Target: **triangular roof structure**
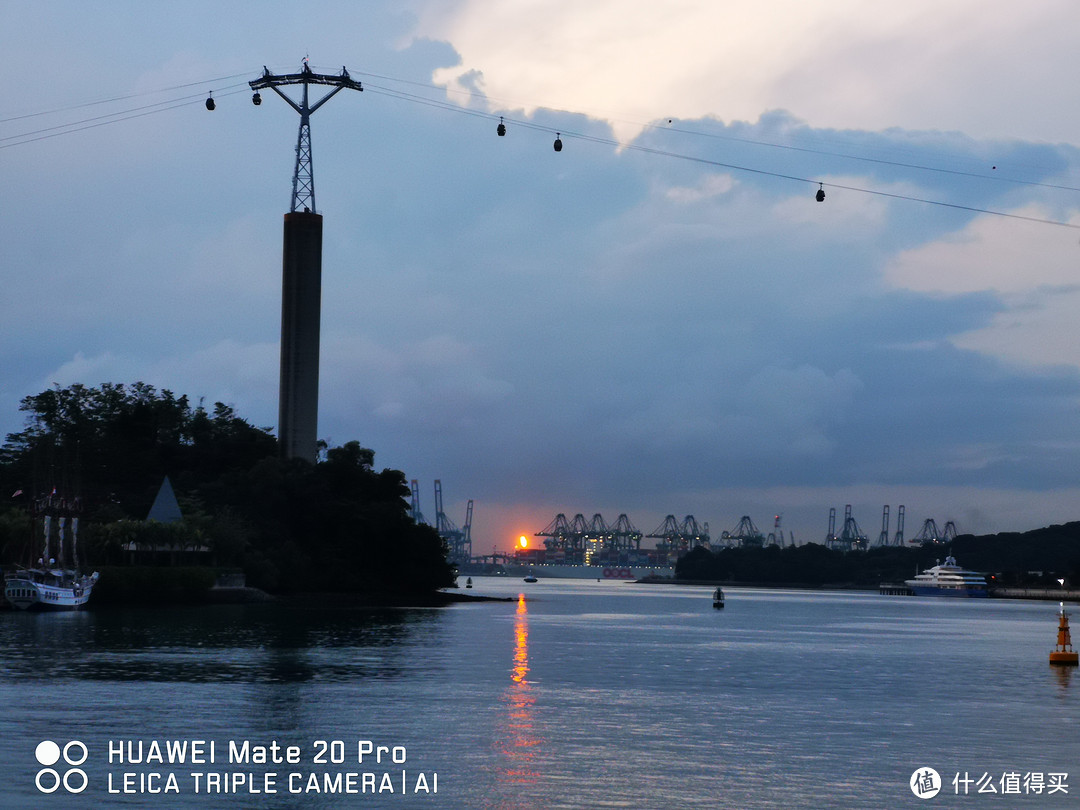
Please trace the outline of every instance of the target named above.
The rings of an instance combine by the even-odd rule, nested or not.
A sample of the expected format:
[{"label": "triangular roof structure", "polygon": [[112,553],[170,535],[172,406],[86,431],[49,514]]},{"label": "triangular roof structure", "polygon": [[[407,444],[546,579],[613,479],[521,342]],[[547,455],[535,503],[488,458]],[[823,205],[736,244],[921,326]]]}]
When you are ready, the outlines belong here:
[{"label": "triangular roof structure", "polygon": [[171,523],[181,521],[183,517],[168,476],[165,477],[148,515],[146,520],[152,520],[163,523]]}]

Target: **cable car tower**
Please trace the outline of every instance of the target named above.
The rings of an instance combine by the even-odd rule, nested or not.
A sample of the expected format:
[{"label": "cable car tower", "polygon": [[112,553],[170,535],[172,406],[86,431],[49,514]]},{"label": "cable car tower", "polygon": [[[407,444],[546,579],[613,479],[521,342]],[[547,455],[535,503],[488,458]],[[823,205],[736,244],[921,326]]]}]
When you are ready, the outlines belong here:
[{"label": "cable car tower", "polygon": [[[317,456],[317,433],[321,282],[322,216],[316,212],[309,117],[342,89],[363,90],[362,83],[352,80],[344,66],[339,76],[311,72],[306,57],[300,73],[275,75],[265,67],[262,77],[250,82],[255,106],[261,104],[261,89],[270,88],[300,115],[290,212],[284,217],[282,308],[278,433],[280,453],[287,458],[303,458],[314,463]],[[308,98],[310,85],[325,85],[333,88],[313,105]],[[299,104],[279,89],[289,85],[302,85],[302,96]]]},{"label": "cable car tower", "polygon": [[[301,116],[296,149],[296,163],[293,179],[293,190],[290,212],[303,211],[316,212],[315,202],[310,129],[310,116],[331,98],[343,89],[363,90],[362,84],[351,79],[344,66],[340,75],[315,74],[310,68],[305,57],[301,73],[278,75],[273,74],[264,66],[263,76],[248,83],[254,92],[253,103],[257,106],[261,104],[260,89],[270,88]],[[333,86],[332,90],[312,106],[309,102],[309,88],[312,84]],[[302,85],[302,98],[299,105],[278,88],[288,85]]]}]

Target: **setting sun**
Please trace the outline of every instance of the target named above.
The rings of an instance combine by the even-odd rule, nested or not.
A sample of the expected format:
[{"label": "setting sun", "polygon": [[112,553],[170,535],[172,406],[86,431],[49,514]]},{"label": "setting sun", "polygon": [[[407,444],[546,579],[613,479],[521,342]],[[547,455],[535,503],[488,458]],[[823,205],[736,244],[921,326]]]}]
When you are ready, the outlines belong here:
[{"label": "setting sun", "polygon": [[528,539],[525,535],[521,535],[518,540],[518,546],[522,549],[528,548]]}]

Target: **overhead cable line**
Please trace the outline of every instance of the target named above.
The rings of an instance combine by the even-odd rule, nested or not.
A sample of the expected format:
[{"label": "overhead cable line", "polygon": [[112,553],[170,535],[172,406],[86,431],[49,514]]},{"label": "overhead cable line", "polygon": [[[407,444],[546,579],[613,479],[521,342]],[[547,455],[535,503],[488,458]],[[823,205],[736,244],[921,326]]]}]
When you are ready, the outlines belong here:
[{"label": "overhead cable line", "polygon": [[[861,187],[822,181],[816,179],[694,156],[599,136],[568,131],[534,123],[526,120],[517,120],[480,111],[461,108],[456,105],[386,88],[378,88],[377,93],[454,112],[512,124],[521,128],[552,133],[556,133],[556,137],[569,136],[579,140],[606,145],[629,151],[635,151],[708,165],[740,172],[817,185],[821,191],[826,187],[937,206],[946,208],[1080,230],[1080,223],[1049,219],[966,205]],[[1012,181],[1029,185],[1042,185],[1023,181]],[[980,175],[971,175],[984,179],[998,179]],[[929,167],[915,167],[933,169]]]},{"label": "overhead cable line", "polygon": [[[1080,192],[1080,187],[1012,178],[1002,174],[991,174],[932,166],[916,163],[855,155],[850,153],[794,145],[675,127],[660,126],[653,122],[645,122],[622,119],[617,122],[639,127],[644,131],[671,132],[696,137],[728,141],[776,149],[845,159],[882,165],[1011,184],[1046,188],[1065,191]],[[545,109],[553,113],[579,115],[598,120],[615,120],[602,115],[521,104],[503,99],[496,99],[474,91],[460,90],[374,74],[359,74],[461,96],[489,104],[494,101],[505,105],[503,109],[518,107],[522,108]],[[424,97],[387,88],[382,88],[387,95],[398,95],[407,100],[411,99],[430,104],[430,100]],[[457,106],[449,102],[443,102],[449,110]],[[527,126],[526,122],[514,121],[517,126]],[[546,131],[555,132],[554,128],[538,127]],[[623,148],[630,148],[625,144],[619,144]]]},{"label": "overhead cable line", "polygon": [[[1043,224],[1080,230],[1080,224],[1030,216],[855,186],[826,182],[816,179],[710,159],[589,134],[573,132],[469,108],[453,103],[370,83],[365,86],[370,92],[459,114],[499,121],[505,131],[505,121],[521,128],[556,134],[556,151],[561,151],[563,136],[614,147],[621,150],[634,151],[698,163],[736,171],[819,186],[817,201],[824,200],[824,186],[848,191]],[[189,96],[10,136],[0,138],[0,149],[11,147],[146,116],[197,103],[200,97]],[[671,130],[687,134],[730,140],[788,150],[979,179],[1080,192],[1080,188],[892,161],[708,133],[699,133],[676,128]],[[434,85],[372,74],[357,73],[390,81],[422,87],[447,93],[452,91]],[[65,109],[74,109],[149,94],[149,92],[77,105]],[[245,85],[234,85],[219,93],[218,98],[239,94]],[[169,89],[180,89],[235,78],[229,77],[180,85]],[[492,98],[470,91],[463,94],[490,104]],[[33,113],[0,120],[0,123],[32,117],[46,113]],[[655,125],[637,124],[645,129],[656,129]],[[212,92],[206,107],[213,109]],[[551,110],[555,113],[567,113],[561,110]]]},{"label": "overhead cable line", "polygon": [[163,93],[240,78],[250,75],[250,71],[244,73],[187,83],[165,88],[92,101],[31,113],[27,113],[5,118],[0,118],[0,124],[48,115],[136,98]]},{"label": "overhead cable line", "polygon": [[806,153],[903,168],[974,178],[982,180],[1040,187],[1068,191],[1080,192],[1080,187],[1017,179],[1002,175],[959,170],[928,166],[920,164],[854,155],[853,154],[777,143],[684,129],[677,127],[659,127],[649,124],[647,128],[709,138]]},{"label": "overhead cable line", "polygon": [[[175,109],[180,107],[202,103],[204,96],[200,93],[106,114],[8,136],[0,137],[0,149],[3,149],[121,122]],[[219,93],[219,97],[226,97],[246,91],[246,84],[242,88]]]}]

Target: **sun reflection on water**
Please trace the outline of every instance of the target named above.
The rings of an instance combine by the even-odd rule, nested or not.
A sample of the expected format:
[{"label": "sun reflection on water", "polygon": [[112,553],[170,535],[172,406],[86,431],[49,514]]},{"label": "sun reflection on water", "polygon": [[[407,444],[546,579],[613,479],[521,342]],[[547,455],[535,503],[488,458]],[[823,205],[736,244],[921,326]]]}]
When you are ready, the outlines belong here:
[{"label": "sun reflection on water", "polygon": [[519,594],[515,625],[515,650],[512,680],[524,689],[528,689],[528,683],[525,678],[528,672],[528,630],[527,607],[524,594]]},{"label": "sun reflection on water", "polygon": [[502,697],[505,713],[497,746],[501,756],[498,781],[504,785],[534,784],[540,779],[536,770],[536,761],[540,753],[542,741],[538,735],[533,715],[536,701],[532,683],[528,680],[529,666],[528,638],[529,634],[527,603],[523,594],[519,594],[514,625],[514,650],[511,680]]}]

